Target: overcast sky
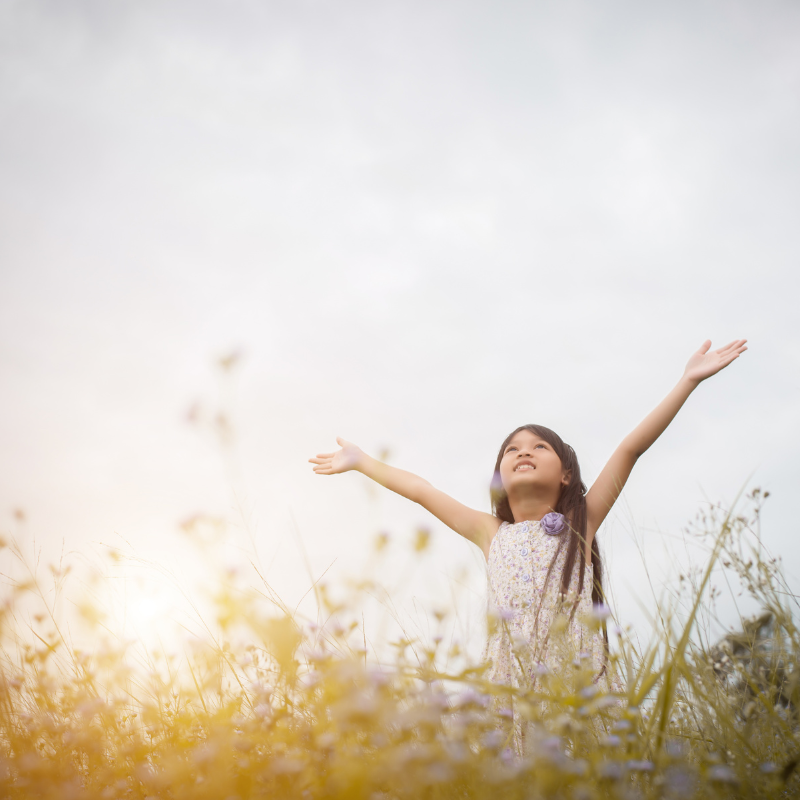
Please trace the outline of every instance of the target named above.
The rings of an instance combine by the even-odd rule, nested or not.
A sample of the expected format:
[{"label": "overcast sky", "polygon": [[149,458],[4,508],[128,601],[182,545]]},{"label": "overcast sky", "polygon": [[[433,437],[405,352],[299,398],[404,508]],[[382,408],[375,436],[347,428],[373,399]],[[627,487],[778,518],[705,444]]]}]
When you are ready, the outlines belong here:
[{"label": "overcast sky", "polygon": [[[200,511],[238,519],[222,560],[253,550],[283,596],[296,603],[310,585],[297,542],[302,539],[315,578],[335,559],[333,574],[352,574],[377,529],[394,533],[399,554],[419,523],[435,534],[431,556],[398,590],[411,616],[465,585],[475,614],[485,582],[481,553],[415,506],[369,489],[361,476],[315,477],[306,459],[343,436],[426,478],[464,502],[488,510],[487,488],[497,449],[508,431],[528,421],[548,425],[574,446],[589,484],[621,440],[677,381],[689,356],[709,337],[717,347],[741,337],[750,340],[745,356],[699,388],[667,432],[642,459],[600,537],[619,617],[642,630],[653,607],[641,554],[660,577],[686,567],[680,531],[705,501],[729,503],[745,484],[772,491],[764,516],[764,542],[800,576],[796,502],[800,473],[800,330],[797,322],[800,198],[800,9],[795,2],[314,2],[0,2],[0,528],[53,552],[88,553],[124,538],[134,552],[202,582],[177,522]],[[230,471],[204,424],[221,401],[235,410],[237,472]],[[221,388],[214,360],[238,348],[244,353],[230,384]],[[253,542],[231,499],[235,484]],[[27,512],[22,527],[11,518],[15,507]],[[186,422],[197,402],[199,425]]]}]

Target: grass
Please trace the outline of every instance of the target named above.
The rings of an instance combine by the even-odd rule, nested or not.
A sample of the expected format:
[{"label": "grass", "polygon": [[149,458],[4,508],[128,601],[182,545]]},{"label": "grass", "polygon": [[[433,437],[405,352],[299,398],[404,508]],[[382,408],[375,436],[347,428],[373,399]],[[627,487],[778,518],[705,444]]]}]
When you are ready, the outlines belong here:
[{"label": "grass", "polygon": [[[765,494],[756,489],[748,497],[742,515],[712,507],[698,517],[693,536],[707,547],[707,564],[681,581],[682,592],[660,611],[649,643],[641,648],[623,635],[611,655],[625,689],[615,696],[598,689],[579,658],[569,672],[545,676],[536,690],[507,688],[486,682],[484,664],[470,664],[450,673],[440,637],[425,642],[406,637],[394,642],[391,663],[369,661],[356,596],[343,607],[316,587],[322,618],[351,618],[354,623],[309,624],[270,596],[280,613],[264,614],[266,584],[253,591],[232,592],[221,586],[205,634],[181,657],[146,651],[134,664],[132,647],[103,628],[101,608],[62,609],[65,573],[55,569],[47,591],[33,569],[10,587],[2,612],[0,680],[0,796],[11,798],[184,798],[216,800],[258,798],[492,798],[764,798],[800,796],[797,668],[800,639],[793,620],[794,602],[777,561],[765,556],[757,530]],[[739,581],[763,613],[714,645],[704,640],[697,621],[711,614],[710,577],[720,570]],[[79,650],[70,643],[70,613],[94,623],[93,646]],[[529,746],[521,757],[508,747],[513,720],[525,725]],[[6,551],[22,562],[22,553],[12,541]]]}]

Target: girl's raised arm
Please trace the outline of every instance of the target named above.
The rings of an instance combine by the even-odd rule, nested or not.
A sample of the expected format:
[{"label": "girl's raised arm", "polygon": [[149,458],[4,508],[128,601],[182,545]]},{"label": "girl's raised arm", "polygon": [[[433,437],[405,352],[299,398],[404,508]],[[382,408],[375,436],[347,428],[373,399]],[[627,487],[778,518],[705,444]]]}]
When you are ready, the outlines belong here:
[{"label": "girl's raised arm", "polygon": [[501,521],[492,515],[469,508],[432,486],[429,482],[414,474],[388,465],[369,456],[354,444],[337,437],[341,450],[331,453],[320,454],[308,460],[317,474],[330,475],[356,470],[394,492],[421,505],[454,531],[475,544],[488,556],[489,544]]},{"label": "girl's raised arm", "polygon": [[691,357],[679,382],[659,405],[624,439],[607,463],[587,494],[587,532],[586,553],[589,554],[594,535],[620,494],[637,460],[656,440],[672,421],[683,404],[700,382],[720,371],[746,350],[746,340],[735,340],[723,348],[710,352],[711,341],[707,340]]}]

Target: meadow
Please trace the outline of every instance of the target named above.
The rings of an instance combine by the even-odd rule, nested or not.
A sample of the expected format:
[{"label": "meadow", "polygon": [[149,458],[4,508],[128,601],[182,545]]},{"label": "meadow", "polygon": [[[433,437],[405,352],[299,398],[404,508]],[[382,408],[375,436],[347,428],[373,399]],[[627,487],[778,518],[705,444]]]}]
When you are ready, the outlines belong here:
[{"label": "meadow", "polygon": [[[24,559],[20,542],[4,538],[5,556],[22,564],[26,577],[6,581],[0,620],[3,649],[0,664],[0,796],[10,798],[247,800],[251,798],[339,798],[373,800],[396,798],[576,798],[771,798],[800,796],[800,726],[798,722],[800,635],[795,625],[796,604],[777,560],[764,553],[759,534],[761,508],[768,494],[756,488],[732,510],[710,506],[699,513],[690,535],[705,548],[706,563],[680,577],[680,592],[660,610],[645,646],[622,632],[611,652],[612,668],[619,672],[625,690],[616,696],[598,689],[578,653],[567,672],[542,674],[534,688],[512,689],[485,681],[485,664],[460,662],[438,634],[426,642],[408,635],[392,643],[392,659],[369,659],[356,591],[344,602],[317,586],[320,624],[295,615],[264,583],[232,592],[221,582],[204,636],[177,657],[157,650],[133,656],[134,645],[103,624],[102,608],[63,608],[68,575],[54,567],[46,577]],[[712,577],[721,575],[740,586],[762,612],[716,642],[709,639],[701,621],[714,617]],[[71,639],[70,614],[93,626],[92,646],[77,647]],[[510,747],[513,719],[526,729],[528,746],[521,756]],[[605,623],[605,612],[584,621],[591,627]],[[428,542],[419,535],[414,546],[422,553]],[[488,618],[488,627],[505,624],[502,618]]]}]

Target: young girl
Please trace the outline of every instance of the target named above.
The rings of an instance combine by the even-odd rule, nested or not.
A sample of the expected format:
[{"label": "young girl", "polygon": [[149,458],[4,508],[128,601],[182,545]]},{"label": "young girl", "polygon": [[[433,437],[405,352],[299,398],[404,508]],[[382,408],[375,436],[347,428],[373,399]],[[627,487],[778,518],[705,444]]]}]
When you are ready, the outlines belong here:
[{"label": "young girl", "polygon": [[[623,488],[638,458],[656,441],[700,382],[722,370],[746,350],[746,340],[737,340],[711,353],[708,340],[690,358],[680,380],[667,396],[620,444],[587,493],[574,450],[549,428],[527,424],[510,433],[499,450],[491,486],[492,514],[466,507],[416,475],[381,463],[345,440],[336,438],[341,450],[309,459],[318,475],[331,475],[355,469],[391,490],[423,506],[446,525],[481,549],[487,561],[490,603],[501,624],[491,627],[483,656],[492,659],[488,676],[493,682],[532,689],[540,675],[560,670],[565,663],[564,641],[593,671],[595,681],[618,690],[618,680],[609,681],[605,632],[584,623],[589,613],[603,602],[602,565],[596,534]],[[559,613],[563,613],[564,625],[552,626]],[[515,749],[521,749],[518,731],[515,735]],[[551,637],[551,628],[562,631]]]}]

